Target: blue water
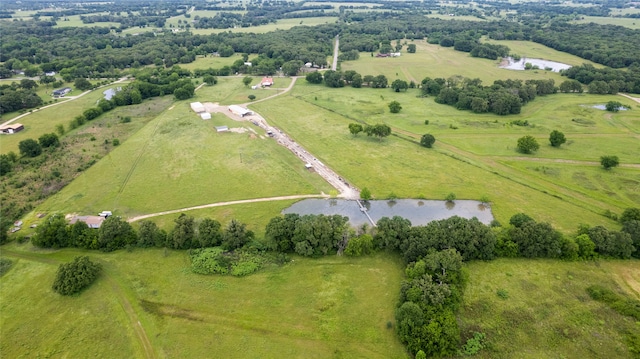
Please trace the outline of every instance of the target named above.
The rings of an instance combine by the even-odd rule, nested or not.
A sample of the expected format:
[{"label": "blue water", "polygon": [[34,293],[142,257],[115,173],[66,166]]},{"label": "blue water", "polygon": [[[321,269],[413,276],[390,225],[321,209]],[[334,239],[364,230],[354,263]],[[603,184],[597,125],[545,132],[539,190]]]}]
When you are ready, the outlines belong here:
[{"label": "blue water", "polygon": [[[412,225],[424,225],[432,221],[457,216],[470,219],[475,217],[484,224],[488,224],[494,219],[490,207],[484,206],[481,202],[468,200],[457,200],[453,202],[430,200],[401,199],[396,201],[386,200],[376,200],[365,202],[370,216],[376,223],[382,217],[400,216],[411,221]],[[350,224],[355,227],[365,224],[371,224],[364,213],[360,209],[356,201],[339,199],[308,199],[297,202],[283,211],[283,214],[292,213],[303,215],[310,214],[341,215],[349,217]]]}]

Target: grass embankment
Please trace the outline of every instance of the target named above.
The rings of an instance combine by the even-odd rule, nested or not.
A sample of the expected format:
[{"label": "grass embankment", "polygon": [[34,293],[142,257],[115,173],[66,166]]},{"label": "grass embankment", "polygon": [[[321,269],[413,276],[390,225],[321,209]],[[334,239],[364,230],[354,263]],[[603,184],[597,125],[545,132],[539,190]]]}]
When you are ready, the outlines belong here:
[{"label": "grass embankment", "polygon": [[[42,205],[37,211],[91,213],[109,208],[119,215],[130,216],[225,201],[285,195],[328,193],[331,188],[318,176],[307,171],[301,162],[286,149],[264,135],[260,129],[248,122],[236,122],[221,114],[215,114],[211,120],[204,121],[189,109],[189,101],[177,102],[111,153]],[[214,126],[226,125],[230,128],[244,128],[245,133],[217,133]],[[190,101],[207,101],[216,99],[199,93]]]},{"label": "grass embankment", "polygon": [[237,358],[255,357],[268,358],[297,357],[323,358],[332,357],[407,358],[405,350],[387,323],[393,321],[402,269],[399,258],[383,254],[359,259],[333,256],[319,259],[295,258],[291,263],[279,268],[270,268],[248,277],[203,276],[190,273],[187,253],[181,251],[145,250],[130,252],[120,251],[109,254],[93,252],[88,255],[104,265],[104,272],[94,285],[78,296],[68,298],[57,295],[50,288],[59,261],[70,261],[80,251],[64,250],[48,254],[36,254],[18,245],[11,245],[9,257],[17,260],[16,266],[0,279],[4,299],[0,315],[3,331],[0,341],[3,354],[12,357],[52,354],[63,356],[129,357],[142,356],[142,348],[119,301],[128,301],[150,340],[157,357],[214,357]]},{"label": "grass embankment", "polygon": [[[412,80],[419,84],[424,77],[439,78],[446,78],[457,75],[470,78],[480,78],[486,86],[499,79],[544,79],[553,78],[558,85],[566,79],[554,72],[542,70],[524,71],[507,70],[499,67],[499,61],[471,57],[469,53],[462,52],[432,44],[428,44],[425,39],[407,42],[416,44],[417,52],[412,54],[403,49],[401,57],[377,58],[366,52],[361,52],[359,60],[341,62],[340,67],[342,71],[354,70],[363,75],[375,75],[383,74],[389,79],[389,83],[398,78],[408,82]],[[530,50],[526,52],[527,57],[539,57],[561,62],[559,58],[565,60],[569,63],[578,65],[589,61],[553,50],[542,45],[533,43],[518,44],[514,42],[504,42],[508,46],[513,46],[519,50],[526,48]],[[494,42],[503,45],[503,40]]]},{"label": "grass embankment", "polygon": [[[632,118],[636,110],[611,115],[603,111],[582,108],[580,104],[601,103],[612,96],[558,95],[538,99],[524,108],[522,115],[503,117],[489,114],[477,115],[434,103],[432,98],[417,98],[417,90],[397,94],[388,89],[331,89],[302,82],[291,93],[254,107],[272,123],[285,130],[308,150],[359,188],[368,187],[377,198],[385,198],[392,193],[401,197],[443,198],[452,191],[459,198],[477,199],[486,194],[491,200],[493,213],[504,224],[514,213],[525,212],[542,221],[548,221],[566,231],[573,231],[579,223],[602,224],[610,227],[613,223],[599,215],[607,209],[618,213],[627,207],[637,206],[639,198],[633,195],[638,182],[638,168],[629,168],[598,172],[602,179],[597,185],[595,197],[572,188],[577,182],[571,178],[572,186],[564,186],[551,179],[541,180],[538,174],[514,169],[498,161],[524,156],[515,151],[515,139],[532,132],[541,138],[541,154],[553,152],[542,140],[561,120],[566,136],[572,143],[560,148],[568,160],[588,158],[579,150],[571,150],[581,138],[573,139],[569,130],[580,133],[584,127],[571,121],[572,111],[587,111],[597,129],[587,129],[587,135],[608,128],[613,140],[604,135],[591,138],[590,146],[604,145],[602,150],[588,149],[596,162],[605,151],[616,150],[628,160],[632,160],[625,144],[633,143],[639,125]],[[382,122],[414,134],[416,142],[423,133],[435,134],[437,141],[433,151],[393,136],[381,141],[361,135],[355,137],[349,134],[347,124],[361,119],[371,124]],[[503,136],[512,138],[510,157],[507,149],[481,151]],[[622,191],[618,199],[609,201],[606,182],[611,176],[617,179],[613,182],[627,185],[615,190]],[[404,108],[399,115],[388,114],[387,103],[398,100]],[[528,119],[535,127],[508,126],[504,123],[520,118]],[[560,164],[552,162],[564,156],[550,156],[553,160],[526,163],[537,167]],[[584,164],[583,167],[572,167],[576,173],[600,169],[597,164]],[[553,114],[564,107],[562,119]],[[423,123],[426,119],[430,120],[429,126]],[[463,146],[466,140],[472,145]]]},{"label": "grass embankment", "polygon": [[640,332],[637,324],[631,318],[622,316],[603,304],[590,298],[585,289],[592,285],[599,285],[624,293],[629,297],[640,299],[640,261],[567,262],[547,260],[501,259],[490,262],[474,262],[468,264],[470,276],[463,307],[459,315],[461,319],[461,329],[470,336],[476,331],[486,333],[488,347],[478,355],[482,358],[537,358],[546,357],[591,358],[599,357],[616,358],[632,358],[626,343],[626,333]]}]

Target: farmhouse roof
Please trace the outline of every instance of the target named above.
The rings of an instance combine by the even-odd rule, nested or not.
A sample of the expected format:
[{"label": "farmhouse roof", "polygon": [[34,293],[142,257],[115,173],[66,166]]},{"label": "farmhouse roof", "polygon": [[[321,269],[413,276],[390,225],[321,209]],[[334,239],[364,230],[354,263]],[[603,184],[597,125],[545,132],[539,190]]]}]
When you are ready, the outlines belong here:
[{"label": "farmhouse roof", "polygon": [[5,133],[14,133],[20,131],[24,129],[24,125],[23,125],[19,123],[12,123],[14,124],[3,125],[5,126],[0,126],[0,132]]},{"label": "farmhouse roof", "polygon": [[70,220],[70,224],[74,224],[79,221],[86,223],[89,227],[90,228],[95,228],[93,229],[99,228],[104,221],[106,217],[98,216],[75,216]]},{"label": "farmhouse roof", "polygon": [[264,86],[270,86],[274,84],[273,78],[268,77],[264,77],[261,81],[261,85]]}]

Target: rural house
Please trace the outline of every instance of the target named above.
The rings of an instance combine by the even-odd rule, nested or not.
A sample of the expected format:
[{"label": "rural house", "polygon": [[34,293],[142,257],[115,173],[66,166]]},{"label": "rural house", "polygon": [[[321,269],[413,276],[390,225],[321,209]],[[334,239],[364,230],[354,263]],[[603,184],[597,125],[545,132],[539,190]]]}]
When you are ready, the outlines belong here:
[{"label": "rural house", "polygon": [[72,225],[79,221],[87,224],[89,228],[97,229],[100,228],[105,219],[105,217],[101,216],[75,216],[69,221],[70,225]]},{"label": "rural house", "polygon": [[53,91],[52,94],[55,97],[62,97],[71,92],[73,90],[69,87],[65,87],[65,88],[58,89]]},{"label": "rural house", "polygon": [[265,87],[269,87],[273,85],[274,81],[273,82],[273,78],[269,77],[264,77],[261,81],[260,85]]}]

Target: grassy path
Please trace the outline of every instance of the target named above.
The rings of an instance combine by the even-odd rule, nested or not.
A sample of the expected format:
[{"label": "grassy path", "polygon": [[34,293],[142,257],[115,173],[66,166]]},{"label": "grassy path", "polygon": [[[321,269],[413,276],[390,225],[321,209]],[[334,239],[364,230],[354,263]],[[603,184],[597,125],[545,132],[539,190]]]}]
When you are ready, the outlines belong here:
[{"label": "grassy path", "polygon": [[[133,328],[139,343],[147,358],[153,359],[157,357],[149,339],[137,315],[130,302],[126,296],[122,287],[113,278],[113,273],[103,265],[103,276],[110,286],[113,291],[117,296],[119,302],[122,308],[126,313]],[[6,249],[3,249],[2,253],[5,256],[11,257],[44,263],[52,265],[58,265],[64,263],[61,261],[56,259],[44,257],[36,254],[22,253]]]},{"label": "grassy path", "polygon": [[190,207],[180,209],[172,210],[137,216],[128,219],[128,222],[133,222],[144,219],[165,215],[179,213],[187,211],[208,208],[231,205],[240,204],[261,202],[285,200],[312,198],[326,198],[329,196],[322,194],[317,195],[299,195],[285,196],[261,198],[252,199],[221,202],[214,203]]}]

